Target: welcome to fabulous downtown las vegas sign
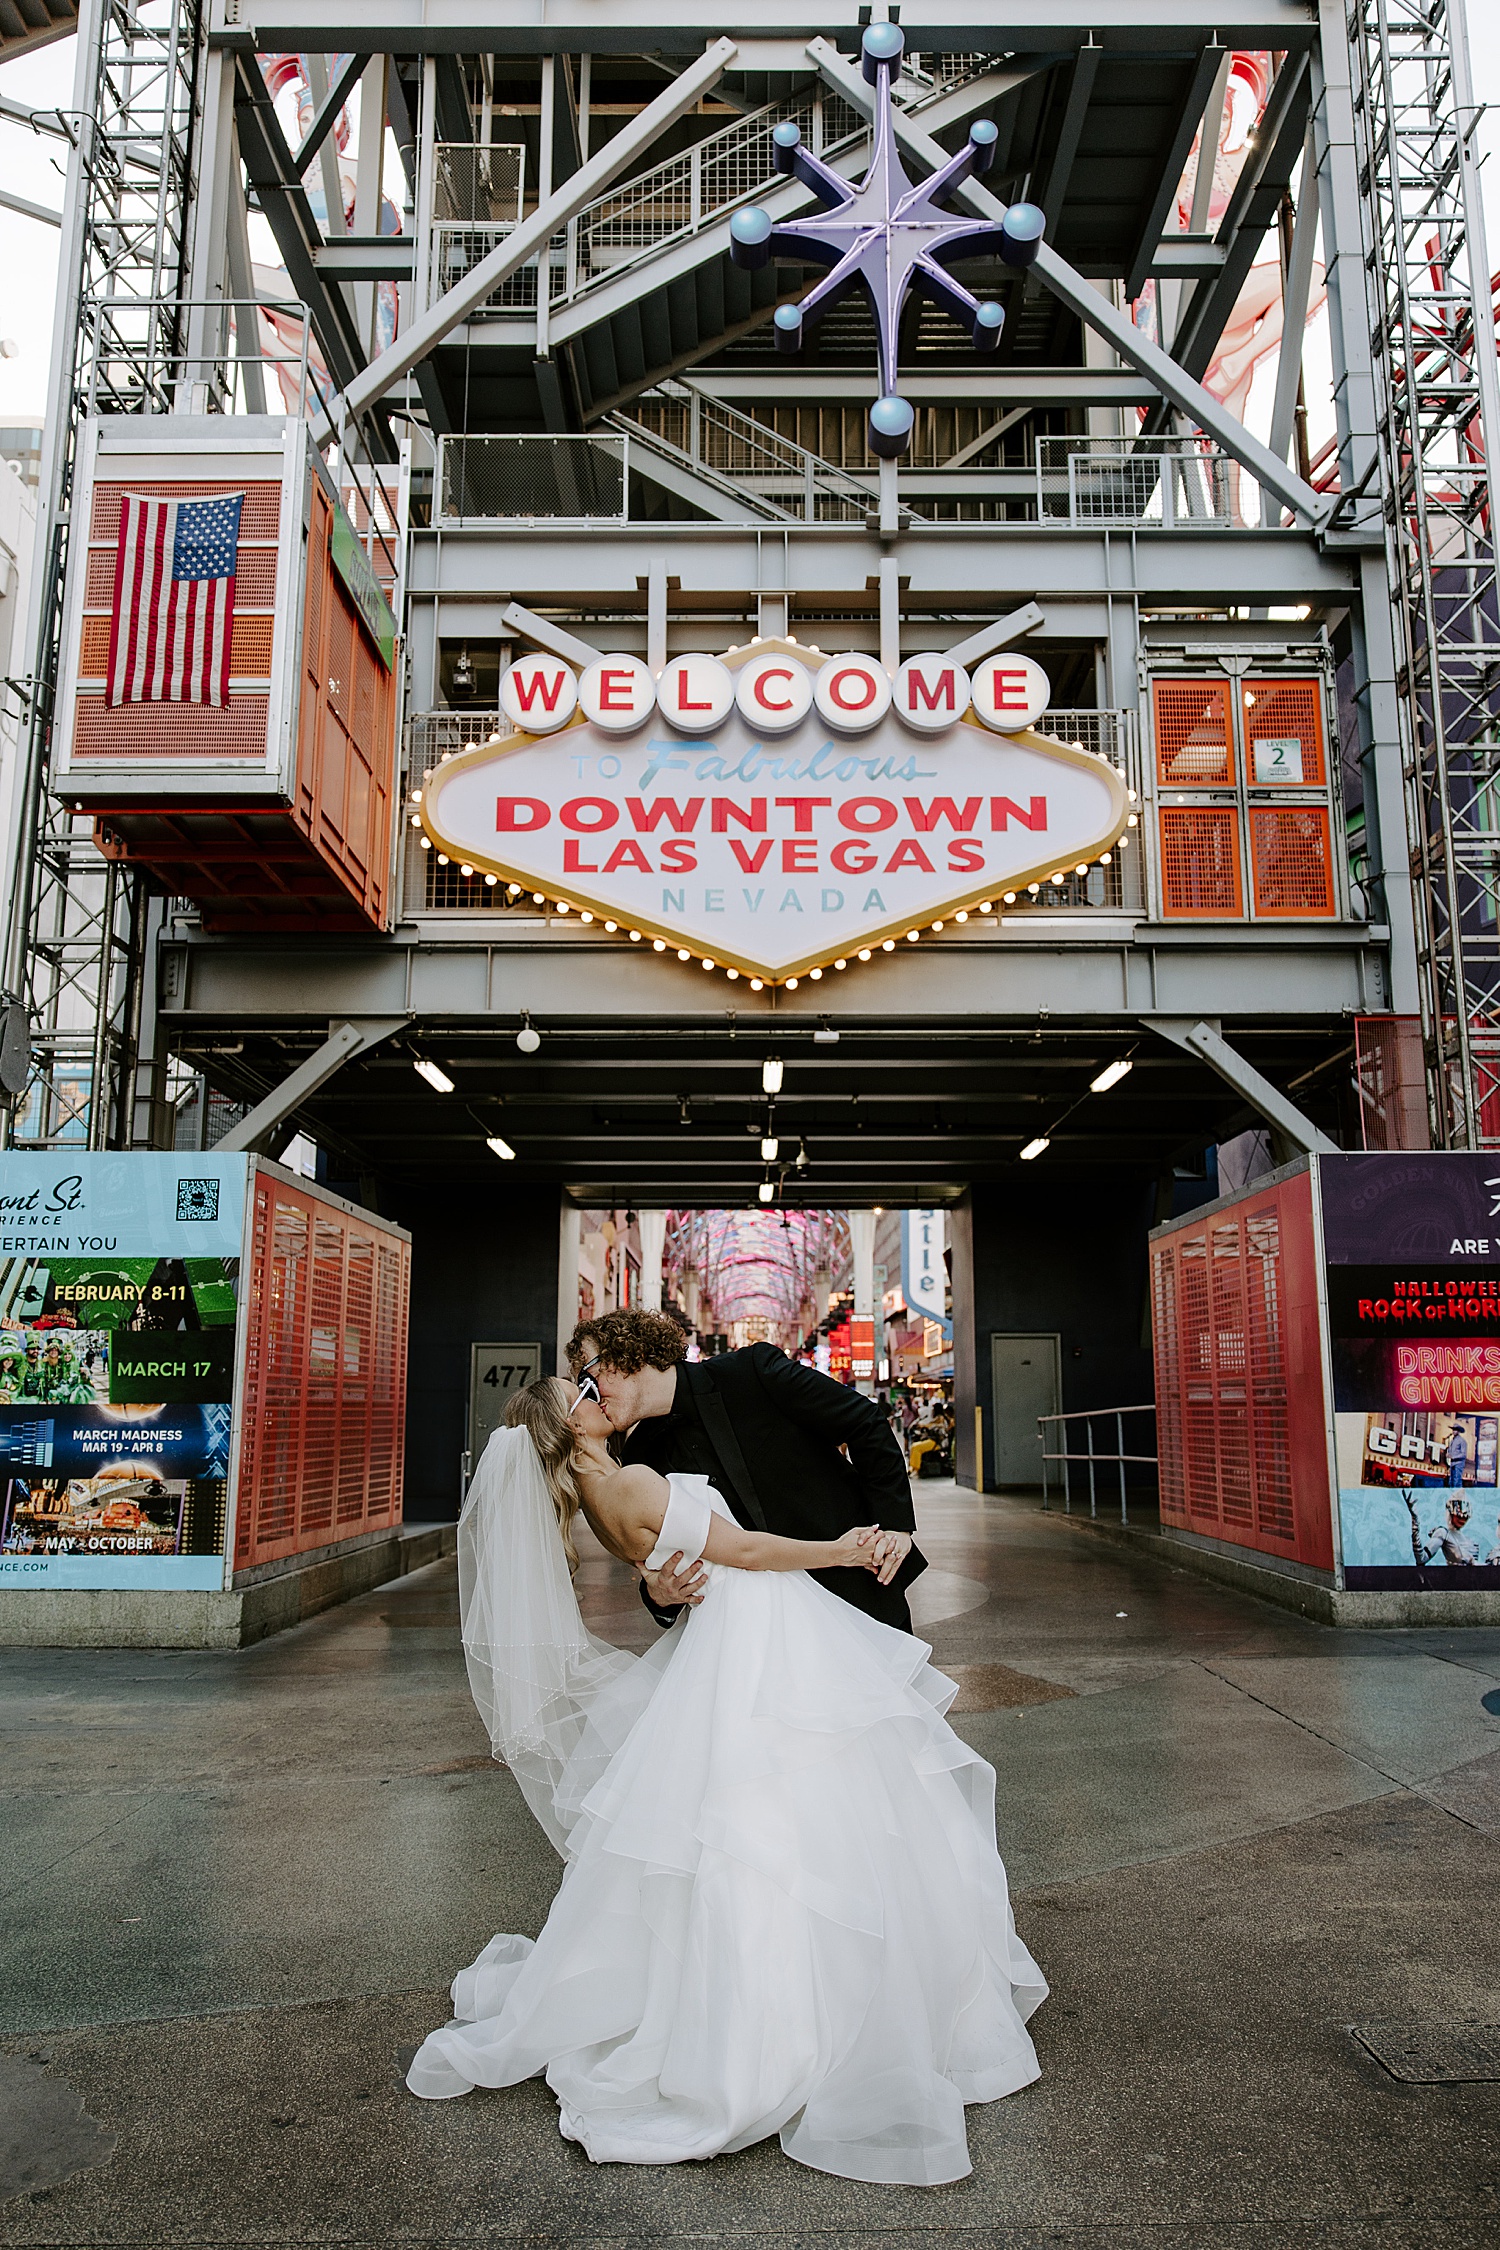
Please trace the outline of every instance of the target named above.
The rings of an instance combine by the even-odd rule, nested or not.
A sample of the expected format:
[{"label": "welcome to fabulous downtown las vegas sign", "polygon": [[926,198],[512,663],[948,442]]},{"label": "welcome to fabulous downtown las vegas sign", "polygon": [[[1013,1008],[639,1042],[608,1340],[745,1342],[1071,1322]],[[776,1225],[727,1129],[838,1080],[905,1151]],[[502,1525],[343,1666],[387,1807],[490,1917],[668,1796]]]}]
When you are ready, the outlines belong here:
[{"label": "welcome to fabulous downtown las vegas sign", "polygon": [[892,676],[867,654],[827,655],[789,639],[769,639],[715,655],[682,654],[655,676],[635,655],[601,655],[580,673],[555,655],[527,654],[504,673],[499,703],[514,731],[443,759],[413,792],[413,816],[440,855],[736,976],[777,984],[886,949],[948,916],[999,902],[1108,857],[1134,820],[1126,786],[1105,757],[1033,731],[1049,700],[1048,677],[1031,658],[1000,654],[969,671],[940,653],[912,656]]}]

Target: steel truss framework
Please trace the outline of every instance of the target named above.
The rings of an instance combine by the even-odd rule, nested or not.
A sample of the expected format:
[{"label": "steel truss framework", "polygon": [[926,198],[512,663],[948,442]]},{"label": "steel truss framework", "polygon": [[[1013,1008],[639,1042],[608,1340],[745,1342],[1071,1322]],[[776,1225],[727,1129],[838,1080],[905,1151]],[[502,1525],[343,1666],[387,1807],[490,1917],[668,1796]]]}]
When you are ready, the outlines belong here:
[{"label": "steel truss framework", "polygon": [[145,948],[146,901],[128,872],[102,860],[90,826],[49,794],[47,750],[57,692],[72,469],[80,419],[85,412],[166,413],[174,403],[173,369],[182,350],[202,42],[199,0],[89,0],[80,13],[74,109],[64,115],[75,142],[64,215],[59,306],[40,499],[43,534],[23,828],[8,936],[7,984],[24,999],[31,1021],[32,1081],[0,1121],[10,1146],[84,1143],[93,1149],[128,1143]]},{"label": "steel truss framework", "polygon": [[[1197,419],[1263,483],[1264,533],[1232,533],[1215,555],[1239,590],[1225,599],[1260,605],[1322,571],[1353,587],[1364,572],[1363,624],[1355,627],[1363,749],[1392,932],[1391,986],[1399,1009],[1407,866],[1391,844],[1403,752],[1436,1134],[1446,1143],[1500,1140],[1500,640],[1487,431],[1500,438],[1494,340],[1459,0],[1321,0],[1321,53],[1307,12],[1253,0],[1236,26],[1210,30],[1206,10],[1142,0],[1098,45],[1081,14],[1065,30],[1006,27],[1006,55],[969,54],[970,30],[908,28],[909,43],[963,67],[914,91],[902,144],[927,169],[947,153],[933,135],[1059,69],[1054,92],[1037,96],[1031,149],[1044,174],[1050,241],[1039,272],[1055,300],[1030,361],[1004,353],[983,399],[938,353],[909,383],[914,398],[978,405],[973,437],[939,465],[951,474],[1022,416],[1057,401],[1139,450],[1134,409],[1146,405],[1151,427],[1185,429]],[[439,149],[487,138],[501,55],[539,63],[538,172],[556,199],[586,168],[587,132],[579,145],[591,26],[321,25],[321,0],[294,29],[242,0],[210,24],[207,0],[85,0],[74,130],[78,140],[64,223],[64,282],[42,493],[47,532],[31,736],[28,850],[14,895],[7,982],[25,997],[33,1025],[34,1081],[0,1128],[15,1145],[86,1139],[91,1146],[128,1142],[132,1129],[148,906],[46,790],[77,419],[83,413],[230,410],[264,384],[244,336],[229,337],[235,239],[243,243],[245,177],[270,224],[348,419],[345,466],[393,449],[385,413],[401,372],[390,346],[382,363],[357,291],[375,280],[406,282],[411,320],[435,309],[441,290],[427,270],[439,232],[432,168]],[[727,420],[737,381],[774,395],[785,371],[701,365],[769,314],[767,303],[726,310],[723,293],[692,278],[720,265],[725,213],[698,211],[603,266],[577,307],[568,303],[571,228],[605,227],[604,197],[571,216],[560,205],[530,296],[479,290],[435,325],[398,415],[439,432],[472,360],[535,384],[539,412],[555,436],[653,388],[660,399],[678,370],[689,377],[694,432],[714,413]],[[1290,227],[1289,190],[1311,112],[1330,269],[1357,239],[1369,297],[1336,334],[1344,508],[1280,469],[1289,452],[1294,381],[1271,450],[1260,449],[1199,384],[1258,244],[1277,214]],[[1122,39],[1134,64],[1160,46],[1169,87],[1155,142],[1142,139],[1136,206],[1079,190],[1076,207],[1125,213],[1131,240],[1090,249],[1080,232],[1075,266],[1049,246],[1064,233],[1070,175],[1082,177],[1090,93]],[[360,49],[395,133],[415,232],[408,238],[354,236],[336,218],[320,229],[302,183],[357,75]],[[838,585],[902,585],[957,563],[959,534],[980,526],[915,525],[853,478],[742,415],[794,463],[804,487],[797,562],[810,567],[829,516],[873,552],[850,576],[840,555]],[[1214,238],[1198,213],[1186,235],[1162,232],[1200,123],[1214,134],[1233,40],[1282,56],[1264,126]],[[681,525],[685,551],[787,510],[632,418],[662,488],[716,522]],[[743,139],[777,73],[860,104],[857,71],[822,37],[746,38],[742,85],[724,104],[746,120],[719,130]],[[259,55],[310,44],[324,94],[313,129],[293,152],[276,121]],[[436,685],[438,605],[457,594],[477,627],[482,606],[465,570],[486,558],[450,537],[410,645]],[[1144,527],[1141,590],[1154,567],[1184,601],[1203,585],[1205,547],[1177,550],[1175,529]],[[1361,165],[1316,121],[1329,58],[1352,67]],[[1160,348],[1100,297],[1092,277],[1121,280],[1128,298],[1148,273],[1168,311]],[[996,553],[962,581],[991,587],[1042,566],[1041,499],[1034,540]],[[563,611],[604,581],[570,556],[527,597]],[[1383,499],[1399,666],[1379,643],[1392,630],[1370,601],[1381,572],[1375,492]],[[1107,541],[1078,539],[1057,585],[1099,566],[1113,584]],[[678,58],[702,57],[712,33],[695,18],[662,34]],[[1133,670],[1138,650],[1105,607],[1110,677]],[[651,163],[628,188],[663,180],[662,202],[692,154]],[[1004,512],[1005,466],[973,468],[976,492]],[[1303,307],[1319,196],[1309,193],[1306,253],[1293,245],[1283,263],[1302,272]],[[811,378],[823,403],[849,381],[835,357]],[[566,545],[534,532],[526,550],[532,576]],[[1345,394],[1374,386],[1380,410],[1351,422]],[[464,438],[508,429],[507,409],[462,424]],[[482,49],[482,102],[462,55]],[[582,380],[586,351],[598,351],[599,382]],[[597,563],[609,542],[596,524],[587,541]],[[1019,340],[1030,300],[1017,296],[1012,327]],[[995,199],[970,190],[970,208],[986,214]]]},{"label": "steel truss framework", "polygon": [[1497,582],[1495,445],[1500,443],[1500,378],[1474,133],[1480,116],[1473,99],[1462,8],[1446,0],[1358,0],[1347,23],[1359,70],[1357,114],[1371,254],[1366,262],[1370,326],[1383,411],[1380,425],[1388,573],[1401,639],[1398,690],[1432,1129],[1437,1146],[1500,1146],[1500,586]]}]

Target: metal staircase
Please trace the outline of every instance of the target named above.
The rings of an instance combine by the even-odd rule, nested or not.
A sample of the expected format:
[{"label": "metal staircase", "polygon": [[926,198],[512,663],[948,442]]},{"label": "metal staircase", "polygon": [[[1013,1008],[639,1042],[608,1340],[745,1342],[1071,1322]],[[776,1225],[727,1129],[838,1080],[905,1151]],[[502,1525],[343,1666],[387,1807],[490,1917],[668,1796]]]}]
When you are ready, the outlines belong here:
[{"label": "metal staircase", "polygon": [[[806,191],[775,171],[771,136],[778,123],[797,122],[807,145],[841,170],[860,171],[869,144],[865,122],[839,95],[813,82],[796,93],[764,104],[672,157],[601,195],[552,241],[546,253],[514,276],[472,316],[463,335],[465,354],[482,354],[488,336],[523,347],[544,294],[547,347],[568,362],[580,419],[589,426],[769,317],[781,286],[773,268],[752,274],[728,261],[729,219],[747,201],[800,209]],[[944,124],[984,102],[993,75],[990,57],[933,57],[942,69],[907,71],[900,86],[903,106],[916,114],[940,108]],[[477,225],[462,215],[435,225],[430,291],[434,297],[481,261],[516,223],[512,219]]]}]

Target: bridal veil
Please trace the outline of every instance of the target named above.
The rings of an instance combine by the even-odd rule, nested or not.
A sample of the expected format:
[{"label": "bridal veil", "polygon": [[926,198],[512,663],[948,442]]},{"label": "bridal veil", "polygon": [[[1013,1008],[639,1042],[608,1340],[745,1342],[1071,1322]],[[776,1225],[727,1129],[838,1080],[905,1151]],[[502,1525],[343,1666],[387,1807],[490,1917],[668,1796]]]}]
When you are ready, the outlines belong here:
[{"label": "bridal veil", "polygon": [[[458,1558],[463,1644],[472,1696],[490,1737],[494,1755],[510,1768],[531,1810],[559,1852],[565,1856],[585,1777],[573,1769],[568,1805],[557,1802],[558,1781],[583,1741],[590,1709],[603,1689],[636,1667],[638,1659],[595,1638],[582,1621],[551,1495],[532,1440],[524,1428],[506,1428],[492,1435],[468,1490],[458,1528]],[[601,1771],[609,1753],[600,1745]]]}]

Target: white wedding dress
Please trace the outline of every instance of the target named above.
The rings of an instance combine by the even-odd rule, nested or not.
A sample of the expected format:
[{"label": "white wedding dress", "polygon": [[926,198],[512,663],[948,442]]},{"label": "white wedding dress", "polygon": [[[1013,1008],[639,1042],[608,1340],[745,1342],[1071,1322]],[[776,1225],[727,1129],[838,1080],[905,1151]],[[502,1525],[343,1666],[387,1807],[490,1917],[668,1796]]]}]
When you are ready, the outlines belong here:
[{"label": "white wedding dress", "polygon": [[[560,2104],[562,2132],[596,2161],[657,2165],[716,2156],[778,2134],[785,2153],[808,2166],[861,2181],[933,2186],[969,2173],[964,2104],[991,2102],[1028,2084],[1040,2071],[1025,2021],[1047,1993],[1043,1976],[1016,1935],[994,1833],[994,1773],[944,1722],[955,1686],[932,1668],[924,1644],[870,1619],[805,1575],[708,1567],[706,1595],[641,1659],[610,1650],[575,1626],[561,1728],[536,1724],[537,1694],[527,1689],[528,1719],[495,1707],[515,1683],[499,1679],[496,1614],[510,1583],[493,1574],[494,1544],[466,1569],[465,1636],[476,1697],[568,1863],[540,1939],[499,1935],[452,1984],[454,2020],[426,2038],[407,2075],[413,2093],[438,2099],[545,2075]],[[701,1555],[713,1513],[730,1513],[704,1477],[675,1475],[656,1557]]]}]

